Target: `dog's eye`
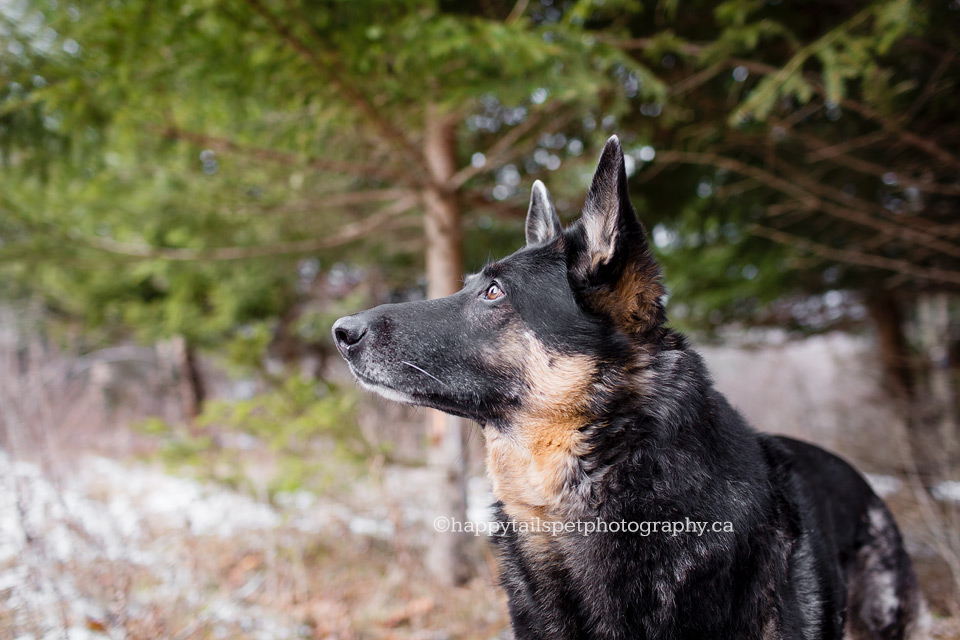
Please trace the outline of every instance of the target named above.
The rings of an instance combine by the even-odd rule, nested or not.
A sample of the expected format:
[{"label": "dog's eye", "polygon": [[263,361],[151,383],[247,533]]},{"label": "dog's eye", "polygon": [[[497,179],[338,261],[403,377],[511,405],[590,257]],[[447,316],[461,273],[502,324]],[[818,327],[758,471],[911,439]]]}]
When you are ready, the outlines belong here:
[{"label": "dog's eye", "polygon": [[487,300],[495,300],[500,298],[504,296],[505,294],[497,283],[492,283],[483,294],[483,298]]}]

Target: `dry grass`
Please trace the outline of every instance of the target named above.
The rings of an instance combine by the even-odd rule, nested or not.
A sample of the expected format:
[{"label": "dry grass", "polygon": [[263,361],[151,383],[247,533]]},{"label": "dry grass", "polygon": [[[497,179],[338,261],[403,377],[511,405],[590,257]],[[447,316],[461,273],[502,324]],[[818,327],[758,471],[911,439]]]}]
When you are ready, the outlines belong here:
[{"label": "dry grass", "polygon": [[[504,601],[489,571],[463,588],[439,587],[424,571],[421,559],[428,536],[424,523],[386,520],[360,506],[351,510],[342,502],[322,501],[277,508],[224,488],[166,476],[161,470],[140,463],[120,464],[98,457],[84,457],[54,480],[32,463],[3,460],[0,471],[14,504],[5,504],[2,525],[11,543],[0,554],[0,637],[59,637],[65,630],[130,638],[500,638],[507,627]],[[373,522],[381,523],[380,532],[357,532]]]}]

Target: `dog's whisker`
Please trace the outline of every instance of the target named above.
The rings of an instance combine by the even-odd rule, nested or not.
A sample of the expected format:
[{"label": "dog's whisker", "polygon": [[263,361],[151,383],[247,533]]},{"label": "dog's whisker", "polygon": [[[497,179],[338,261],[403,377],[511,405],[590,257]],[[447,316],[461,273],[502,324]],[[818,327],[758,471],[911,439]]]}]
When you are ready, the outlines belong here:
[{"label": "dog's whisker", "polygon": [[401,361],[401,363],[419,371],[422,373],[435,380],[439,383],[445,385],[445,383],[441,380],[420,367],[413,364],[405,361]]}]

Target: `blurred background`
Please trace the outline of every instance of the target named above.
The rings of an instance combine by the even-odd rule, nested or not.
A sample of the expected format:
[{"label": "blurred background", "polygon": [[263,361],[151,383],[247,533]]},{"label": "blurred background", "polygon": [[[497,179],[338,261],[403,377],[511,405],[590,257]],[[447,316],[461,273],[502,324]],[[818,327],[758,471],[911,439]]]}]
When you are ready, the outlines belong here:
[{"label": "blurred background", "polygon": [[758,428],[812,440],[853,460],[897,513],[935,619],[934,638],[960,638],[960,401],[957,394],[960,339],[960,0],[730,0],[718,3],[674,0],[186,0],[0,0],[0,638],[509,638],[505,599],[495,586],[497,565],[482,537],[434,533],[436,515],[489,519],[480,428],[380,400],[356,390],[329,339],[333,319],[373,305],[451,293],[465,273],[521,246],[530,185],[537,177],[548,184],[564,222],[576,219],[602,143],[614,132],[623,140],[633,200],[665,268],[671,325],[693,337],[721,388]]}]

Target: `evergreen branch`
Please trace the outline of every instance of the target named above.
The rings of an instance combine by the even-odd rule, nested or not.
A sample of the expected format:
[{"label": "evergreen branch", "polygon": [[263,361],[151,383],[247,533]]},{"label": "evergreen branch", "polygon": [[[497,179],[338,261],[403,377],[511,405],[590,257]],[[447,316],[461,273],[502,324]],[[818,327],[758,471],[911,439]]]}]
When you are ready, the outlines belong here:
[{"label": "evergreen branch", "polygon": [[780,68],[744,102],[734,116],[754,111],[759,105],[773,100],[790,77],[798,73],[802,74],[802,67],[813,56],[832,45],[852,30],[867,20],[874,12],[874,6],[868,6],[843,23],[839,25],[820,38],[808,44],[795,53],[785,66]]},{"label": "evergreen branch", "polygon": [[300,165],[323,171],[343,173],[365,178],[374,177],[387,181],[403,181],[405,177],[390,170],[382,165],[340,161],[312,156],[303,157],[296,153],[268,148],[243,145],[226,138],[181,129],[175,126],[168,126],[159,130],[160,136],[172,140],[180,140],[208,148],[223,153],[235,153],[287,165]]},{"label": "evergreen branch", "polygon": [[374,232],[381,232],[402,227],[406,222],[398,219],[400,215],[410,210],[419,202],[419,198],[412,196],[400,200],[382,211],[354,223],[343,225],[337,233],[323,237],[270,245],[229,247],[206,249],[195,249],[160,247],[123,242],[106,238],[88,237],[76,237],[72,240],[106,252],[146,259],[157,259],[175,261],[229,261],[274,256],[304,254],[337,247],[365,238]]},{"label": "evergreen branch", "polygon": [[[893,119],[884,116],[869,106],[849,97],[841,99],[840,106],[880,125],[884,132],[895,137],[899,140],[955,167],[960,167],[960,158],[944,148],[936,141],[904,129],[900,123]],[[730,58],[725,61],[727,68],[743,67],[753,74],[764,76],[775,76],[784,68],[753,60]],[[601,40],[624,50],[644,51],[658,45],[653,39],[647,38],[623,39],[607,38],[600,36]],[[692,57],[699,57],[710,50],[706,45],[689,42],[675,42],[670,45],[676,52]],[[826,89],[816,76],[816,74],[803,74],[803,79],[814,92],[822,96],[826,96]]]},{"label": "evergreen branch", "polygon": [[346,81],[347,74],[333,55],[327,55],[323,60],[314,51],[285,24],[269,11],[260,0],[246,0],[253,10],[266,20],[275,33],[312,66],[322,77],[334,87],[388,140],[404,159],[404,165],[414,182],[423,183],[421,170],[424,165],[424,161],[419,151],[401,130],[395,127],[389,120],[382,116],[376,108],[359,89]]}]

